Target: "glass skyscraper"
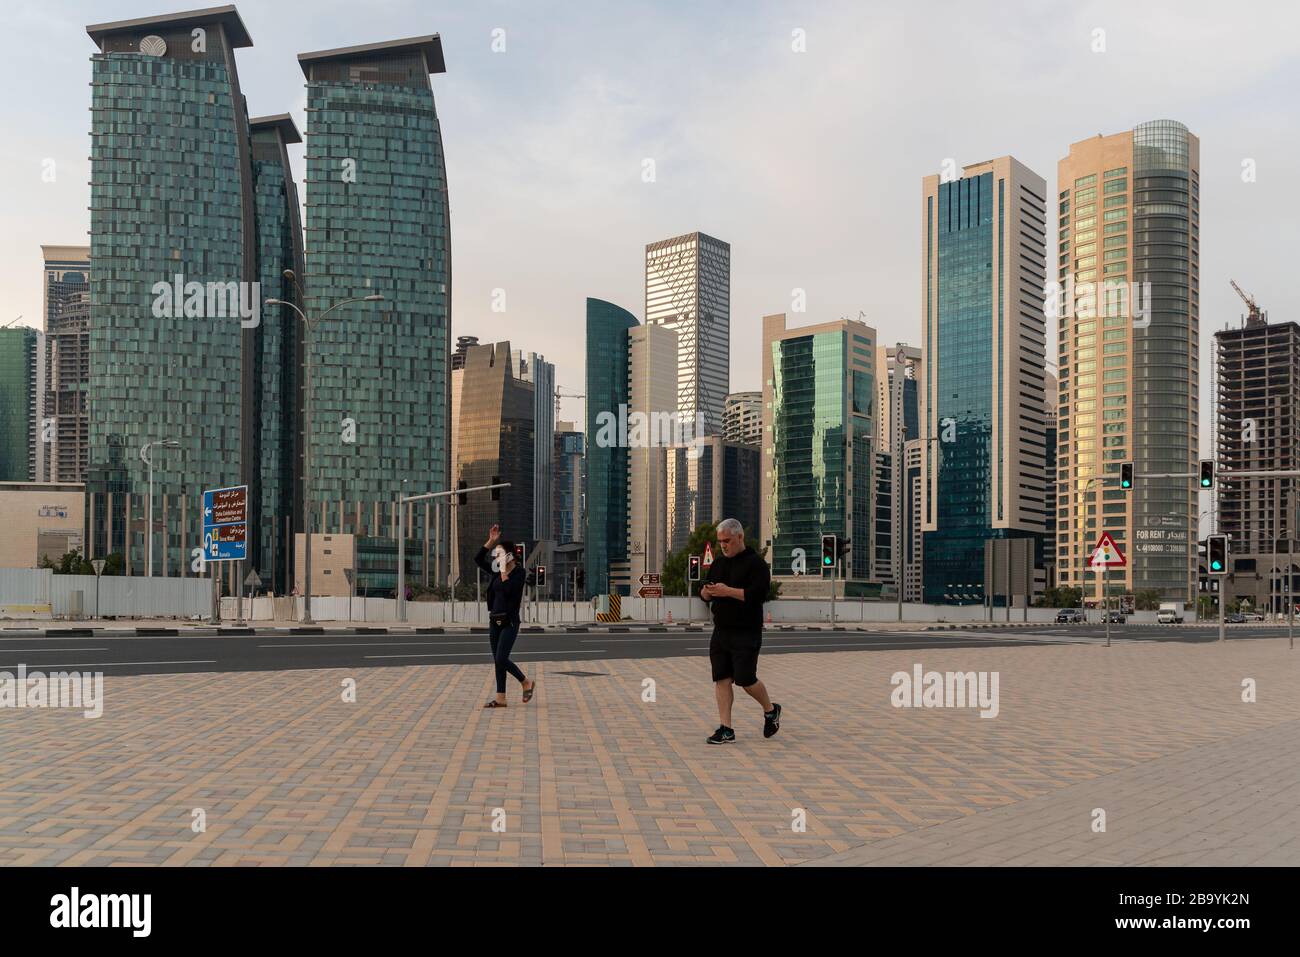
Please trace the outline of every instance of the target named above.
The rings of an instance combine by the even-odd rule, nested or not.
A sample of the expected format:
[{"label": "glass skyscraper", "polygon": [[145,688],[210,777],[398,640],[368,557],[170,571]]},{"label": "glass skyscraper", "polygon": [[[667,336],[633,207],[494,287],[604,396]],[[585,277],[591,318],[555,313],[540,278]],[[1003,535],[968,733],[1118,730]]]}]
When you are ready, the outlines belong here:
[{"label": "glass skyscraper", "polygon": [[[852,545],[843,570],[840,594],[878,597],[881,583],[873,575],[876,451],[877,445],[876,336],[873,328],[858,321],[838,321],[787,330],[784,314],[763,318],[764,408],[762,468],[764,484],[762,538],[771,544],[770,564],[787,594],[805,593],[807,581],[819,577],[822,535],[833,534]],[[795,550],[803,550],[807,571],[800,579],[783,577],[798,575]]]},{"label": "glass skyscraper", "polygon": [[[448,193],[441,131],[429,75],[446,72],[440,37],[427,36],[303,54],[298,59],[307,81],[306,244],[309,272],[306,284],[309,315],[318,316],[341,300],[380,294],[384,302],[360,302],[339,308],[313,328],[311,339],[313,391],[309,434],[312,493],[317,523],[326,530],[376,535],[395,530],[394,500],[400,495],[445,490],[450,482],[450,404],[449,387],[451,274]],[[418,526],[413,508],[407,510],[408,534],[428,542],[429,520]]]},{"label": "glass skyscraper", "polygon": [[933,175],[923,181],[923,386],[921,414],[924,465],[924,601],[931,604],[984,602],[984,544],[987,539],[1035,537],[1038,566],[1046,519],[1047,433],[1045,418],[1045,323],[1043,309],[1045,246],[1044,180],[1010,156],[966,167],[961,177],[946,182]]},{"label": "glass skyscraper", "polygon": [[[156,454],[154,474],[157,494],[179,494],[182,507],[204,488],[236,484],[254,475],[254,421],[241,416],[241,394],[252,379],[256,331],[209,296],[179,310],[171,293],[157,294],[157,284],[201,283],[205,289],[249,289],[258,278],[249,128],[235,63],[235,50],[253,43],[233,6],[89,26],[87,32],[100,49],[92,58],[91,163],[91,275],[88,492],[115,496],[91,507],[90,555],[128,550],[137,575],[143,569],[144,529],[134,518],[143,515],[147,473],[137,453],[150,440],[177,439],[182,447]],[[198,506],[192,502],[188,518],[164,511],[155,548],[155,567],[188,573],[189,557],[179,552],[198,541]],[[132,518],[129,546],[125,518]]]},{"label": "glass skyscraper", "polygon": [[28,482],[33,480],[31,450],[35,413],[35,376],[39,335],[37,330],[22,325],[0,329],[0,481]]},{"label": "glass skyscraper", "polygon": [[623,308],[599,299],[587,298],[586,303],[586,433],[587,439],[585,569],[586,592],[592,595],[609,593],[611,563],[627,563],[628,493],[629,456],[626,444],[601,440],[602,413],[617,420],[629,403],[629,348],[628,331],[639,326],[635,316]]},{"label": "glass skyscraper", "polygon": [[[258,569],[264,583],[282,595],[291,591],[292,545],[295,531],[301,531],[301,402],[302,324],[299,315],[287,306],[263,306],[256,348],[252,354],[254,368],[249,389],[252,420],[261,426],[255,430],[259,527]],[[250,128],[257,231],[257,260],[262,299],[275,298],[300,304],[296,284],[282,275],[287,268],[300,278],[305,276],[299,198],[288,159],[287,146],[302,141],[296,126],[287,114],[250,119]]]}]

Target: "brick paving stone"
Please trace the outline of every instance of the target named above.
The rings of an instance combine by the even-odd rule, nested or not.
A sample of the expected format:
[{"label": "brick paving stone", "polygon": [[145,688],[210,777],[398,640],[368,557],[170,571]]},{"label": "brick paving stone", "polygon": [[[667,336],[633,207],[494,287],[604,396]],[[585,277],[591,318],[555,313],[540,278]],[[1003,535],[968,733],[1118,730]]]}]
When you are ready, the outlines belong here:
[{"label": "brick paving stone", "polygon": [[[736,745],[711,748],[702,740],[717,724],[705,658],[601,661],[601,679],[560,678],[554,671],[593,670],[588,662],[534,662],[544,691],[531,706],[483,712],[492,674],[480,665],[105,678],[105,715],[92,721],[67,711],[0,710],[0,864],[246,866],[500,865],[739,866],[794,864],[1300,864],[1300,750],[1290,747],[1300,726],[1300,676],[1282,638],[1215,644],[1038,645],[768,656],[759,670],[786,713],[780,735],[764,741],[759,708],[742,694],[735,705]],[[971,709],[894,709],[890,676],[919,662],[926,671],[998,671],[1001,714],[987,720]],[[1241,680],[1259,681],[1259,702],[1241,703]],[[1089,830],[1093,807],[1107,809],[1107,834]],[[343,677],[356,678],[358,702],[340,700]],[[657,701],[640,700],[644,677],[655,678]],[[506,810],[506,832],[491,830],[495,807]],[[207,813],[205,832],[190,829],[196,807]],[[790,827],[797,807],[806,812],[806,831]]]}]

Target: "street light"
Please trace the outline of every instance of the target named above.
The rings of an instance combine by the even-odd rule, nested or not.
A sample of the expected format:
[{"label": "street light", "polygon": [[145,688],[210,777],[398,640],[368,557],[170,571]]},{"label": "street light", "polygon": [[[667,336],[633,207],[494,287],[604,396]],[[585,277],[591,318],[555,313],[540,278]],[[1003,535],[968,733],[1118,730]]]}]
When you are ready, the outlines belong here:
[{"label": "street light", "polygon": [[146,577],[153,577],[154,564],[153,559],[153,466],[151,450],[153,447],[174,448],[181,446],[177,439],[165,439],[145,443],[141,448],[139,454],[142,461],[146,464],[148,471],[148,497],[146,513],[147,525],[147,570]]},{"label": "street light", "polygon": [[[300,623],[307,625],[314,624],[311,614],[311,508],[310,485],[310,421],[312,392],[311,369],[311,335],[313,324],[322,320],[331,312],[345,305],[357,302],[384,302],[384,296],[376,294],[345,299],[331,306],[313,320],[304,311],[292,302],[272,298],[265,301],[267,305],[283,305],[293,309],[304,322],[304,375],[305,391],[303,417],[303,472],[304,560],[305,577],[304,588],[304,613]],[[305,304],[306,298],[293,270],[285,269],[282,276],[294,283]]]}]

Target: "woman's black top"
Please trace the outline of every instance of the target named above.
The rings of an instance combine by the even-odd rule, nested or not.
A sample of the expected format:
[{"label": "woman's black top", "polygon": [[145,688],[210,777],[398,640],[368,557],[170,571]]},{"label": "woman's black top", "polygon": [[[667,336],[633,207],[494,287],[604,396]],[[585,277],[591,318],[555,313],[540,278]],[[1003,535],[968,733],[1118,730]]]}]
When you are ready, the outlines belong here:
[{"label": "woman's black top", "polygon": [[526,578],[525,572],[517,563],[505,580],[501,579],[499,572],[493,570],[491,556],[486,547],[480,547],[475,559],[476,564],[490,575],[486,597],[487,606],[490,615],[509,615],[514,625],[519,623],[519,614]]}]

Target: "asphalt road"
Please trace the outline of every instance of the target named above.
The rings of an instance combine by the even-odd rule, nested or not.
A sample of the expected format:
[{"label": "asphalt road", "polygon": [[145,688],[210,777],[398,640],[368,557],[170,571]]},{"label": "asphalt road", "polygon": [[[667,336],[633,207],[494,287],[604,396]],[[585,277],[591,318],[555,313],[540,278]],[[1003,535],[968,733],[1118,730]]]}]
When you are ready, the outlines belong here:
[{"label": "asphalt road", "polygon": [[[319,634],[262,633],[253,635],[128,637],[97,635],[81,638],[5,633],[0,639],[0,672],[14,673],[20,663],[30,670],[99,671],[112,675],[382,667],[449,664],[488,664],[491,658],[486,634],[421,635],[402,633],[366,635],[327,630]],[[763,645],[764,654],[1068,644],[1105,642],[1105,630],[1101,625],[1048,626],[964,631],[767,631]],[[579,661],[707,655],[709,633],[592,632],[521,634],[512,656],[520,662],[547,660]],[[1157,641],[1204,642],[1217,640],[1217,626],[1193,627],[1112,626],[1112,642]],[[1229,640],[1287,636],[1285,628],[1238,625],[1226,628]]]}]

